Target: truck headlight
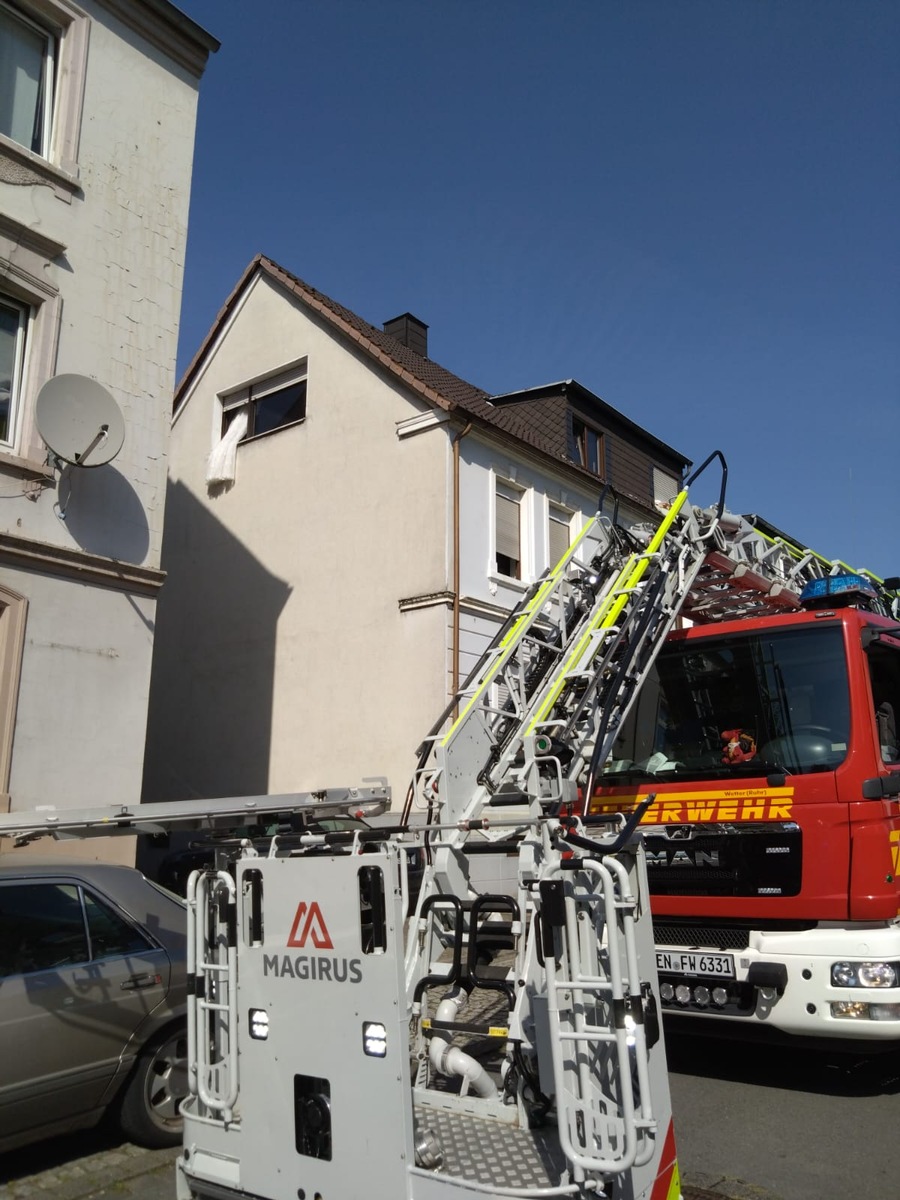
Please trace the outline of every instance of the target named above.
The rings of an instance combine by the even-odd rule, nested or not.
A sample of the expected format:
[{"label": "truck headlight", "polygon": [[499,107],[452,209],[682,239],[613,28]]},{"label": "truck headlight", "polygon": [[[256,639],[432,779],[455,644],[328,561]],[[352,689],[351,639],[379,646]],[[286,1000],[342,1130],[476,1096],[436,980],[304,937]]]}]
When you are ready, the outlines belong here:
[{"label": "truck headlight", "polygon": [[895,964],[879,962],[860,963],[858,971],[860,986],[865,987],[883,987],[890,988],[896,986],[898,974]]},{"label": "truck headlight", "polygon": [[833,986],[842,987],[881,988],[891,988],[896,986],[900,975],[900,964],[885,962],[861,962],[844,961],[831,964],[831,982]]}]

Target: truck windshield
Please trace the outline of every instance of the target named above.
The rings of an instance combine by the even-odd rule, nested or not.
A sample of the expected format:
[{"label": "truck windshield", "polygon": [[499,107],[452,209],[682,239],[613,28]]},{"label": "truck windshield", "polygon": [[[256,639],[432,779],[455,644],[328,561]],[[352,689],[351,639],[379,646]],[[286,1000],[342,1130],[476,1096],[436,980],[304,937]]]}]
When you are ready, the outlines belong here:
[{"label": "truck windshield", "polygon": [[618,738],[598,782],[606,784],[760,775],[780,771],[793,774],[832,770],[846,757],[849,737],[849,694],[841,628],[838,624],[670,641],[663,648]]}]

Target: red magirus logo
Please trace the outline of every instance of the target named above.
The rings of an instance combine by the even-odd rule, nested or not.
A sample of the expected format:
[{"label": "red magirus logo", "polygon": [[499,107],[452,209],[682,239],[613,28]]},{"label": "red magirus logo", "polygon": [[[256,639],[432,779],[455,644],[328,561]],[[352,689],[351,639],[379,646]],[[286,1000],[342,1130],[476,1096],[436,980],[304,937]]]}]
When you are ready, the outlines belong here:
[{"label": "red magirus logo", "polygon": [[330,950],[334,948],[332,940],[317,902],[308,903],[304,901],[299,903],[287,943],[288,947],[304,948],[309,940],[317,950]]},{"label": "red magirus logo", "polygon": [[286,945],[292,949],[305,950],[302,954],[263,953],[263,975],[281,978],[289,978],[302,982],[313,982],[330,984],[359,983],[363,981],[362,962],[359,958],[349,959],[339,955],[315,953],[334,951],[334,944],[318,903],[302,901],[298,905]]}]

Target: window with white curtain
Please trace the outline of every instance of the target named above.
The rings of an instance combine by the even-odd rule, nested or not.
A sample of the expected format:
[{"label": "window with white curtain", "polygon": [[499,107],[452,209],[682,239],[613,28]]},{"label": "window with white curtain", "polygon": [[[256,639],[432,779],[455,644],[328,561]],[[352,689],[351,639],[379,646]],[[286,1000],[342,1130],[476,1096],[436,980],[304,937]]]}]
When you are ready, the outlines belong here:
[{"label": "window with white curtain", "polygon": [[223,418],[222,429],[223,436],[238,414],[244,414],[247,420],[245,432],[240,436],[242,441],[303,421],[306,415],[308,359],[304,358],[299,363],[222,397]]}]

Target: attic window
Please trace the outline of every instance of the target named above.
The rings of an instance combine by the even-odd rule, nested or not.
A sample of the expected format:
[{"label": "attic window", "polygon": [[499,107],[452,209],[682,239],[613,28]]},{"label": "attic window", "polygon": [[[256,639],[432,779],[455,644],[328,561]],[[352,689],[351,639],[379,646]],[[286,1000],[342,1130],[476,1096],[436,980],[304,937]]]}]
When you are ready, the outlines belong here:
[{"label": "attic window", "polygon": [[224,434],[240,412],[247,415],[247,430],[240,440],[244,441],[303,421],[306,416],[307,382],[307,359],[294,366],[222,397],[222,434]]},{"label": "attic window", "polygon": [[597,475],[605,475],[605,450],[603,433],[580,419],[573,416],[572,424],[577,460],[583,466]]}]

